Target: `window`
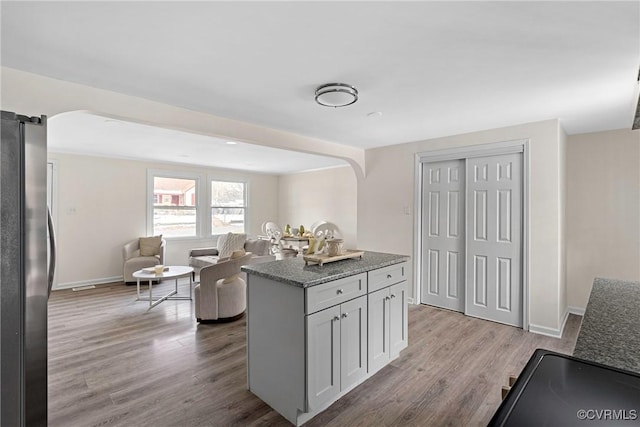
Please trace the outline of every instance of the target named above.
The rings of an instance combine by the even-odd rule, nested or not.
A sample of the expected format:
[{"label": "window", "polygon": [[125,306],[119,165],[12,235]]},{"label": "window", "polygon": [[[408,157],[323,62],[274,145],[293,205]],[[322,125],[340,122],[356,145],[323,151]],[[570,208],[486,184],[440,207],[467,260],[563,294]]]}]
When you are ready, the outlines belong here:
[{"label": "window", "polygon": [[231,232],[235,232],[240,233],[245,232],[246,196],[246,184],[242,182],[218,181],[211,181],[211,235],[224,234]]},{"label": "window", "polygon": [[247,183],[239,181],[225,181],[211,175],[183,172],[148,169],[147,233],[155,235],[161,234],[166,238],[187,239],[194,238],[203,239],[232,232],[239,233],[247,233]]},{"label": "window", "polygon": [[153,176],[153,234],[157,235],[161,234],[165,237],[191,237],[197,235],[197,201],[196,197],[197,191],[197,180],[193,179],[175,178],[171,177]]}]

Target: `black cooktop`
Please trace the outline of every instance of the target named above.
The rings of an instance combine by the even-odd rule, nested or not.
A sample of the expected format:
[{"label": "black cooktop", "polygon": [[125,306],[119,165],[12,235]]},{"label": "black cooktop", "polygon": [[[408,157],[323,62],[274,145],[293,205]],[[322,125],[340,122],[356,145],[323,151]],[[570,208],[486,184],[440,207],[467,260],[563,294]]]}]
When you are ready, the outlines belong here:
[{"label": "black cooktop", "polygon": [[488,426],[568,426],[640,426],[640,375],[592,362],[538,348],[534,353],[490,422]]}]

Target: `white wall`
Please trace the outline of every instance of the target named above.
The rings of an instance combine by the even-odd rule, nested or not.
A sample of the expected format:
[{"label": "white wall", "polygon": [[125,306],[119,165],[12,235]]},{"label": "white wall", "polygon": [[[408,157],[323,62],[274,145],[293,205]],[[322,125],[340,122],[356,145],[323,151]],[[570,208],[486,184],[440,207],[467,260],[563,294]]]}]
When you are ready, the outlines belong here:
[{"label": "white wall", "polygon": [[[267,219],[277,217],[278,176],[243,173],[219,169],[199,168],[177,165],[54,153],[49,153],[49,159],[56,161],[58,182],[58,207],[57,216],[58,264],[56,274],[57,288],[122,280],[122,246],[125,242],[147,234],[147,169],[207,174],[224,179],[239,179],[248,181],[248,217],[247,231],[251,234],[259,234],[262,222]],[[168,240],[166,264],[188,264],[188,251],[192,248],[214,245],[213,239]]]},{"label": "white wall", "polygon": [[357,180],[353,169],[349,166],[280,176],[279,183],[279,222],[283,228],[287,222],[293,227],[297,227],[302,224],[307,228],[317,221],[323,220],[335,223],[342,231],[345,242],[345,248],[350,249],[357,248]]},{"label": "white wall", "polygon": [[[561,218],[562,158],[562,146],[559,142],[559,124],[557,119],[516,126],[368,150],[366,154],[367,176],[358,182],[358,246],[366,249],[412,255],[415,235],[413,222],[414,188],[414,154],[422,151],[512,140],[529,139],[530,157],[529,230],[530,238],[528,252],[529,268],[529,303],[531,330],[552,335],[560,333],[562,316],[566,309],[560,306],[562,249],[563,239]],[[409,282],[414,283],[411,273]]]},{"label": "white wall", "polygon": [[568,305],[580,309],[586,308],[594,277],[598,276],[628,280],[640,280],[640,131],[624,130],[611,131],[569,136],[568,140],[567,161],[568,184],[567,195],[567,261]]},{"label": "white wall", "polygon": [[364,173],[364,149],[358,148],[283,131],[194,111],[137,97],[68,82],[5,67],[0,67],[0,85],[2,89],[0,104],[1,109],[31,116],[46,115],[50,118],[57,114],[73,111],[83,110],[155,126],[232,139],[238,141],[302,152],[324,155],[341,158],[350,163],[359,174]]}]

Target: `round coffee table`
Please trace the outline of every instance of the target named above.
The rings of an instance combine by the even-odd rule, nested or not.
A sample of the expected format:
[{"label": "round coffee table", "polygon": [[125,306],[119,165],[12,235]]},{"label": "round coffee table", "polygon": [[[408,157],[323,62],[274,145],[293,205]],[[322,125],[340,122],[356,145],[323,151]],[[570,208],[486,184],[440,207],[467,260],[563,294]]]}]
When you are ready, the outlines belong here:
[{"label": "round coffee table", "polygon": [[[137,279],[137,300],[142,301],[149,301],[149,309],[168,299],[175,300],[192,300],[192,278],[193,268],[188,266],[165,266],[166,271],[159,274],[151,272],[147,272],[143,270],[139,270],[133,273],[133,277]],[[155,299],[152,296],[152,282],[155,280],[162,280],[165,279],[175,279],[175,289],[163,296]],[[175,296],[178,292],[178,278],[189,276],[189,296]],[[148,281],[149,292],[148,296],[142,296],[140,290],[140,281]]]}]

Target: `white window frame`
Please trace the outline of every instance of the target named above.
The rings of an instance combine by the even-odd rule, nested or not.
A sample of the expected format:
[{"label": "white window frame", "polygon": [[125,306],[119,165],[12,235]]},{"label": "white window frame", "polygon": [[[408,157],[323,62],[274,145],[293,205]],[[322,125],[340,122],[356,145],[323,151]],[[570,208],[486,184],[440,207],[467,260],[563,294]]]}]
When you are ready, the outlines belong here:
[{"label": "white window frame", "polygon": [[244,186],[244,233],[249,235],[249,182],[245,179],[236,179],[225,177],[222,178],[215,175],[207,175],[207,195],[207,209],[206,222],[207,222],[205,230],[208,237],[216,237],[221,235],[219,234],[214,234],[211,226],[212,220],[212,210],[214,206],[212,206],[212,182],[215,181],[219,182],[242,183]]},{"label": "white window frame", "polygon": [[193,236],[162,236],[168,240],[192,240],[201,239],[203,234],[203,224],[205,217],[203,214],[203,199],[206,203],[206,197],[202,183],[202,177],[200,174],[184,172],[170,171],[165,170],[149,169],[147,172],[147,222],[146,220],[147,235],[153,235],[154,231],[153,225],[154,203],[154,177],[195,180],[196,184],[196,202],[195,206],[196,212],[196,234]]},{"label": "white window frame", "polygon": [[217,175],[157,169],[147,169],[147,193],[146,198],[147,212],[146,223],[147,235],[153,235],[154,191],[154,177],[185,179],[196,180],[196,236],[188,236],[164,237],[168,240],[180,241],[211,239],[220,236],[220,234],[214,234],[211,226],[212,218],[212,181],[239,183],[244,184],[244,224],[245,228],[244,233],[249,235],[251,230],[250,223],[250,182],[247,178],[221,177]]}]

